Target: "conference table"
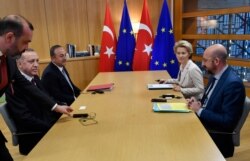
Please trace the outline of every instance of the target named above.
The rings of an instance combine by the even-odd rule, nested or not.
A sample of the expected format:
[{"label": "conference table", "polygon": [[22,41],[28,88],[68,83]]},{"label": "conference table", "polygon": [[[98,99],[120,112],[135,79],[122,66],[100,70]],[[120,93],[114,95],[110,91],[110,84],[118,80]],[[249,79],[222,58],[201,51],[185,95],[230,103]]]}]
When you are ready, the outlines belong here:
[{"label": "conference table", "polygon": [[87,88],[92,85],[114,83],[114,88],[110,91],[106,91],[102,94],[87,92],[85,89],[72,105],[75,113],[83,113],[96,114],[95,119],[98,123],[87,125],[78,118],[74,118],[64,115],[57,122],[35,147],[24,160],[27,161],[120,161],[226,161],[197,117],[194,112],[186,113],[161,113],[153,111],[151,99],[156,98],[163,94],[172,94],[183,97],[179,99],[174,98],[167,102],[185,102],[185,100],[180,92],[176,92],[171,89],[159,90],[147,90],[147,84],[154,83],[156,79],[166,79],[170,77],[166,71],[135,71],[133,72],[115,72],[99,73],[92,81]]}]

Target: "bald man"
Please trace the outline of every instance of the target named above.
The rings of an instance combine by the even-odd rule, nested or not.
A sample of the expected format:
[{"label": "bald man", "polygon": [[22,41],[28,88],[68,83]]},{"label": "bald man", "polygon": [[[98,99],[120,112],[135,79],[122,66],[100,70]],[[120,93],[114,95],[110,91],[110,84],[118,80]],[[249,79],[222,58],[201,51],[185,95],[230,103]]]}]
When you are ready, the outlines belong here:
[{"label": "bald man", "polygon": [[[231,133],[235,128],[242,114],[245,97],[245,89],[242,81],[235,73],[232,68],[227,65],[227,51],[224,46],[220,44],[216,44],[207,48],[204,53],[203,56],[202,64],[205,69],[212,76],[209,80],[208,85],[202,98],[201,101],[198,101],[193,98],[189,99],[188,102],[189,108],[196,112],[201,121],[205,127],[209,131],[218,131]],[[224,134],[220,134],[210,133],[210,135],[221,152],[225,158],[233,156],[234,150],[234,146],[232,138],[232,135]]]}]

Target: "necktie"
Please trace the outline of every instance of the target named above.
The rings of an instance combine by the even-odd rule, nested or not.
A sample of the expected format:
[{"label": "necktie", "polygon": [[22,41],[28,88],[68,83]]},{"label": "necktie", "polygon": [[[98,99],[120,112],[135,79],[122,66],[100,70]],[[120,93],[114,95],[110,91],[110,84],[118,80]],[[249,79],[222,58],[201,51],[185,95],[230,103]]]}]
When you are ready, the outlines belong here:
[{"label": "necktie", "polygon": [[5,56],[2,55],[0,58],[1,58],[0,63],[0,89],[2,89],[7,86],[8,82],[8,80],[7,67],[6,60]]},{"label": "necktie", "polygon": [[32,78],[31,81],[32,84],[36,85],[36,83],[34,78]]},{"label": "necktie", "polygon": [[211,88],[212,90],[215,83],[216,79],[217,78],[213,77],[210,84],[209,84],[208,88],[206,88],[205,92],[201,100],[201,104],[203,105],[207,99],[208,96],[211,90]]},{"label": "necktie", "polygon": [[74,90],[72,84],[71,84],[69,79],[64,69],[63,68],[62,73],[67,81],[70,87],[71,87],[73,91],[74,93]]}]

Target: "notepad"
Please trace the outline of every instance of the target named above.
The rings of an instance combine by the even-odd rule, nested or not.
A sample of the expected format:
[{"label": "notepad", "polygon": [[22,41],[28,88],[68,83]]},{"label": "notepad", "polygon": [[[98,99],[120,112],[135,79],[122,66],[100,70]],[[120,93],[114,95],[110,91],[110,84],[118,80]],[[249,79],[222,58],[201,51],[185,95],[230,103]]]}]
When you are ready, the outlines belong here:
[{"label": "notepad", "polygon": [[102,84],[89,86],[87,89],[87,91],[91,91],[104,90],[110,90],[114,87],[114,83],[110,83],[106,84]]},{"label": "notepad", "polygon": [[153,110],[156,112],[178,112],[182,113],[191,112],[191,110],[187,108],[187,107],[186,103],[153,103]]},{"label": "notepad", "polygon": [[147,86],[149,90],[156,90],[169,89],[173,89],[173,84],[148,84]]}]

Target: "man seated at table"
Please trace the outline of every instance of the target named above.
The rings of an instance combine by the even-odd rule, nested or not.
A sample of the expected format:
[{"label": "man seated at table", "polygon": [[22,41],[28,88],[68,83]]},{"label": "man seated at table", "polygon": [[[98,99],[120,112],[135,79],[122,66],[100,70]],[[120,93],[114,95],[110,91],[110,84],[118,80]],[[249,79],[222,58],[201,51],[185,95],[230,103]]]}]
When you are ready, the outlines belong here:
[{"label": "man seated at table", "polygon": [[[6,99],[9,112],[13,119],[17,127],[18,133],[27,133],[27,134],[18,136],[19,148],[20,154],[27,155],[31,150],[49,129],[53,125],[56,120],[52,115],[51,107],[45,107],[43,103],[36,99],[30,97],[21,90],[20,86],[14,84],[8,88],[6,92]],[[38,69],[39,63],[38,65],[39,59],[37,53],[31,49],[27,49],[21,56],[17,61],[17,66],[21,73],[25,78],[33,83],[36,87],[45,92],[42,86],[38,76]]]},{"label": "man seated at table", "polygon": [[221,152],[224,157],[229,157],[233,156],[234,150],[234,146],[232,138],[232,134],[226,134],[214,133],[210,131],[217,131],[229,133],[232,133],[236,126],[242,114],[245,97],[245,89],[242,81],[235,73],[232,68],[227,65],[227,51],[225,47],[219,44],[216,44],[211,46],[206,49],[203,55],[202,65],[212,76],[209,81],[206,89],[204,95],[200,101],[195,100],[195,98],[191,98],[188,102],[189,108],[196,112],[199,118],[208,131],[210,135]]},{"label": "man seated at table", "polygon": [[50,53],[51,61],[45,69],[42,75],[42,81],[43,85],[50,96],[54,98],[58,103],[62,102],[70,106],[79,95],[81,90],[73,84],[67,71],[65,67],[66,63],[66,53],[67,53],[63,47],[59,45],[55,45],[50,48]]}]

